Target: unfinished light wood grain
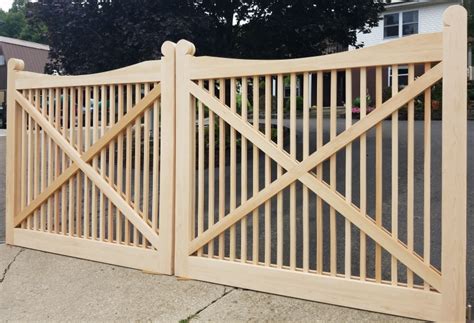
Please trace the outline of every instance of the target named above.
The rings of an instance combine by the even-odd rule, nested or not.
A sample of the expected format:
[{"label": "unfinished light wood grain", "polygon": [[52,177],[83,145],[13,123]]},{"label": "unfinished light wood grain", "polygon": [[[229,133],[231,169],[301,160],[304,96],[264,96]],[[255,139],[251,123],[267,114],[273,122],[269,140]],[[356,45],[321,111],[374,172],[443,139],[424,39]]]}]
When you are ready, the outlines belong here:
[{"label": "unfinished light wood grain", "polygon": [[[336,69],[331,71],[330,90],[330,140],[334,140],[337,134],[337,73]],[[330,205],[330,272],[331,276],[335,276],[337,272],[337,239],[336,216],[336,212],[334,208]],[[335,193],[336,189],[336,154],[333,154],[330,158],[330,186]]]},{"label": "unfinished light wood grain", "polygon": [[[415,109],[414,100],[410,100],[408,104],[407,119],[407,220],[407,243],[409,250],[414,250],[414,157],[414,111]],[[408,66],[408,84],[411,84],[414,80],[414,76],[415,72],[413,63]],[[413,272],[409,269],[407,269],[407,281],[408,287],[413,287]]]},{"label": "unfinished light wood grain", "polygon": [[467,96],[466,92],[467,80],[465,73],[467,57],[467,17],[466,10],[460,6],[452,6],[445,11],[443,18],[443,60],[444,64],[442,127],[442,193],[442,268],[443,275],[442,302],[442,320],[465,322],[466,296],[466,175],[467,131],[466,112]]},{"label": "unfinished light wood grain", "polygon": [[[361,213],[366,215],[367,211],[367,189],[366,184],[367,180],[366,175],[367,170],[366,167],[366,135],[365,133],[360,136],[360,155],[359,186],[360,184],[359,193],[359,201]],[[367,90],[367,69],[364,67],[360,69],[360,118],[361,120],[366,116],[367,110],[367,98],[366,94]],[[359,246],[360,252],[359,262],[360,270],[360,279],[365,281],[366,277],[366,233],[360,230],[360,241]]]},{"label": "unfinished light wood grain", "polygon": [[[283,75],[279,74],[277,80],[277,145],[279,149],[283,149],[283,144],[284,139],[283,134],[283,127],[284,91],[284,83]],[[280,191],[277,196],[277,267],[282,269],[283,263],[283,195]],[[277,178],[282,177],[282,168],[279,164],[277,167]]]},{"label": "unfinished light wood grain", "polygon": [[139,229],[154,246],[158,246],[158,237],[147,224],[142,221],[139,215],[135,213],[128,203],[113,189],[111,188],[103,177],[99,175],[98,171],[93,167],[81,159],[81,157],[77,151],[61,136],[57,130],[44,119],[40,116],[42,115],[23,97],[18,92],[16,95],[16,99],[22,106],[55,141],[68,156],[91,180],[97,188],[101,190],[108,198],[112,200],[117,207],[121,209],[122,213]]},{"label": "unfinished light wood grain", "polygon": [[[247,187],[248,183],[248,168],[247,164],[248,160],[248,155],[247,151],[248,147],[246,138],[243,136],[241,136],[241,204],[244,204],[246,202],[248,195],[248,191]],[[243,77],[241,83],[241,114],[243,122],[248,122],[248,79],[245,77]],[[247,215],[241,219],[241,247],[240,245],[241,253],[241,262],[246,264],[247,258]],[[211,110],[209,113],[212,114]]]},{"label": "unfinished light wood grain", "polygon": [[7,100],[8,111],[7,116],[7,141],[6,145],[7,149],[6,166],[9,171],[6,172],[6,187],[9,187],[6,191],[6,197],[5,234],[6,243],[13,244],[14,217],[20,211],[21,207],[20,199],[21,193],[20,170],[21,161],[22,157],[20,147],[22,141],[21,110],[17,105],[15,99],[15,79],[18,72],[24,70],[24,62],[20,60],[10,59],[8,63]]},{"label": "unfinished light wood grain", "polygon": [[[265,236],[264,245],[264,262],[265,266],[270,266],[271,260],[271,206],[270,201],[266,201],[264,208],[264,238]],[[271,80],[271,76],[267,75],[265,78],[265,116],[264,121],[265,127],[264,131],[266,140],[272,141],[271,126],[272,111],[271,96],[272,87]],[[264,177],[265,185],[269,185],[271,181],[271,161],[268,155],[265,155],[265,161]],[[232,210],[236,208],[234,207]]]},{"label": "unfinished light wood grain", "polygon": [[[375,150],[375,216],[377,225],[382,227],[383,187],[383,159],[382,161],[383,153],[383,128],[382,123],[378,123],[375,128],[376,135]],[[382,67],[376,67],[375,76],[376,87],[375,100],[375,108],[379,109],[383,102],[382,93]],[[380,245],[376,244],[375,249],[375,276],[376,282],[380,283],[382,279],[382,250]]]},{"label": "unfinished light wood grain", "polygon": [[329,204],[335,207],[338,212],[347,217],[357,226],[388,251],[392,253],[421,277],[429,281],[439,288],[440,284],[439,274],[431,268],[427,268],[419,258],[412,253],[408,253],[405,247],[400,245],[398,241],[393,240],[387,232],[380,228],[369,218],[361,218],[359,211],[347,203],[323,184],[307,172],[342,148],[348,143],[367,131],[371,126],[382,120],[403,104],[410,100],[411,96],[406,94],[416,95],[435,82],[440,76],[442,64],[440,64],[414,82],[412,86],[406,88],[397,96],[384,103],[378,111],[374,111],[363,120],[346,131],[305,160],[296,167],[291,157],[278,150],[274,144],[268,142],[254,128],[240,122],[240,118],[235,116],[217,100],[206,95],[204,91],[193,83],[189,83],[189,88],[192,94],[201,100],[229,124],[234,127],[240,132],[248,135],[253,134],[251,139],[254,144],[258,143],[259,149],[268,154],[276,161],[280,163],[290,170],[283,176],[262,190],[250,200],[247,204],[236,209],[191,243],[188,253],[192,253],[238,220],[245,214],[256,208],[274,195],[280,190],[299,179],[315,192],[319,193]]},{"label": "unfinished light wood grain", "polygon": [[[205,146],[204,125],[204,108],[202,102],[198,101],[197,105],[198,107],[198,192],[197,190],[198,198],[197,212],[198,219],[197,223],[198,231],[197,233],[198,235],[202,233],[204,229],[204,190],[205,186],[204,183],[205,182],[204,175],[204,158]],[[198,256],[202,256],[203,251],[202,248],[198,250]],[[198,83],[200,87],[203,87],[203,82],[201,79]]]},{"label": "unfinished light wood grain", "polygon": [[[296,241],[297,237],[296,222],[296,183],[292,183],[290,186],[290,199],[289,222],[289,231],[290,241],[289,245],[290,257],[290,269],[295,271],[296,267]],[[296,160],[296,129],[296,74],[292,73],[290,76],[290,155],[292,159]]]},{"label": "unfinished light wood grain", "polygon": [[414,35],[355,51],[349,51],[328,55],[314,57],[285,60],[245,60],[222,58],[205,56],[201,57],[189,56],[187,60],[190,79],[204,79],[258,75],[300,73],[308,71],[336,70],[340,69],[414,63],[435,62],[442,60],[442,33],[430,33],[432,34]]},{"label": "unfinished light wood grain", "polygon": [[[304,185],[302,190],[303,198],[302,206],[303,230],[303,271],[308,273],[309,269],[309,249],[310,251],[309,242],[309,201],[308,188]],[[309,156],[309,89],[309,73],[304,73],[303,78],[303,159]]]},{"label": "unfinished light wood grain", "polygon": [[[208,227],[215,223],[215,190],[214,186],[215,180],[215,116],[213,112],[209,109],[209,162],[208,181],[209,185],[208,202]],[[211,241],[208,245],[208,257],[214,257],[214,243]],[[216,95],[215,94],[215,84],[214,80],[209,80],[209,91],[212,96]]]},{"label": "unfinished light wood grain", "polygon": [[[323,210],[322,201],[319,195],[316,194],[316,263],[317,273],[322,274],[323,272]],[[316,136],[316,151],[320,150],[323,145],[323,84],[323,72],[317,72],[317,92],[316,97],[317,97]],[[323,169],[322,165],[318,165],[316,169],[316,175],[319,180],[322,180],[323,176]]]},{"label": "unfinished light wood grain", "polygon": [[[392,113],[391,138],[391,148],[392,152],[391,163],[391,210],[391,227],[392,237],[398,239],[398,192],[399,189],[398,184],[399,175],[398,174],[399,157],[398,152],[399,148],[398,135],[398,123],[399,119],[398,110]],[[396,258],[392,255],[391,258],[391,281],[392,285],[398,285],[398,263]],[[398,81],[398,65],[392,65],[392,97],[398,93],[399,82]]]},{"label": "unfinished light wood grain", "polygon": [[[348,203],[352,203],[352,144],[347,144],[345,154],[345,198]],[[345,278],[351,278],[352,254],[352,239],[351,235],[352,229],[351,223],[346,218],[345,223],[345,252],[344,257],[345,263],[344,268]],[[352,125],[352,69],[346,69],[345,72],[346,89],[345,98],[346,102],[345,117],[345,130],[349,129]]]},{"label": "unfinished light wood grain", "polygon": [[[237,176],[236,171],[237,167],[236,162],[236,130],[230,127],[230,191],[229,205],[232,212],[236,207],[236,193],[237,187],[236,178]],[[230,234],[229,238],[230,242],[229,253],[229,257],[231,261],[234,261],[236,257],[236,227],[234,224],[230,229]],[[230,108],[232,112],[236,113],[237,106],[236,97],[237,96],[236,79],[235,78],[231,78],[230,83]]]},{"label": "unfinished light wood grain", "polygon": [[[219,220],[223,219],[225,215],[226,201],[226,130],[227,126],[222,118],[219,118],[219,177],[218,187],[219,193],[218,216]],[[219,97],[220,101],[225,103],[226,97],[226,79],[219,79]],[[218,239],[218,257],[223,260],[224,254],[224,247],[225,239],[223,232]]]},{"label": "unfinished light wood grain", "polygon": [[[252,218],[252,260],[253,264],[257,264],[259,261],[259,210],[258,208],[253,211]],[[259,108],[259,78],[254,76],[252,81],[253,99],[253,128],[259,131],[259,117],[260,113]],[[253,184],[252,193],[254,197],[259,190],[259,156],[260,152],[257,146],[253,145],[253,167],[252,171],[253,177]]]},{"label": "unfinished light wood grain", "polygon": [[[423,182],[424,184],[423,193],[423,257],[426,264],[431,264],[431,258],[430,256],[431,252],[431,107],[431,87],[424,92],[424,128],[423,145],[424,151],[423,156],[424,160],[423,173]],[[432,68],[430,63],[426,63],[424,67],[425,72]],[[425,290],[429,290],[429,284],[424,283]]]}]

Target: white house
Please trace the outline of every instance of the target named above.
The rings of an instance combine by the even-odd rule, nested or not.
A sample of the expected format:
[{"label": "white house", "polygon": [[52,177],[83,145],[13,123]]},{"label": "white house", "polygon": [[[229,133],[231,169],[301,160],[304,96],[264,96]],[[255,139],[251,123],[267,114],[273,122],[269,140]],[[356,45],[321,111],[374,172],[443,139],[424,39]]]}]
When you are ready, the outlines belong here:
[{"label": "white house", "polygon": [[366,47],[378,44],[402,37],[414,34],[438,32],[442,31],[443,26],[442,17],[443,13],[449,6],[457,4],[462,4],[462,0],[419,0],[415,1],[395,1],[385,4],[385,10],[382,14],[379,25],[371,29],[371,32],[366,34],[360,32],[357,36],[357,43],[362,44]]}]

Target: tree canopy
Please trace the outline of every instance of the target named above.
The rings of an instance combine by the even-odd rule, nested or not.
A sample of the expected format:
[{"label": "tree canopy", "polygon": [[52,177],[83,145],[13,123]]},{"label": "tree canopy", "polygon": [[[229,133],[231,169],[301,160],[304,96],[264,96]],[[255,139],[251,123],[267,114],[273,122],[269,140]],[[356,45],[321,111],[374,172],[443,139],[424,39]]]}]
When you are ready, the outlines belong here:
[{"label": "tree canopy", "polygon": [[27,0],[14,0],[10,9],[6,12],[0,9],[0,35],[3,36],[21,39],[31,41],[42,43],[42,42],[46,42],[46,26],[38,20],[34,21],[27,20],[27,10],[26,8]]},{"label": "tree canopy", "polygon": [[358,30],[366,31],[378,23],[383,6],[379,0],[226,0],[79,0],[41,0],[28,4],[29,21],[47,26],[47,37],[51,50],[51,63],[49,68],[59,69],[68,74],[88,73],[108,70],[159,57],[161,44],[166,40],[177,41],[183,38],[195,43],[199,55],[213,55],[244,58],[280,58],[308,56],[321,54],[328,46],[336,44],[345,47],[349,45],[357,46],[356,35]]}]

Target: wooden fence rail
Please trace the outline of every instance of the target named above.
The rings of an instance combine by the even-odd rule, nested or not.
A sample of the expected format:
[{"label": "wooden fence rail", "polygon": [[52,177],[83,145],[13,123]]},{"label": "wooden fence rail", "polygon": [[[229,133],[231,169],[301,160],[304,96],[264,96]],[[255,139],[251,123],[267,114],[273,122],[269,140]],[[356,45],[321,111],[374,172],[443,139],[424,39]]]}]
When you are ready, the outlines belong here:
[{"label": "wooden fence rail", "polygon": [[[466,293],[466,74],[466,12],[456,5],[445,11],[443,32],[411,36],[373,47],[325,56],[273,61],[245,60],[194,56],[194,45],[186,41],[163,44],[163,58],[100,74],[84,76],[46,76],[23,71],[22,61],[9,61],[6,243],[145,270],[351,307],[428,320],[464,320]],[[432,115],[437,113],[437,92],[442,92],[442,155],[435,154]],[[433,177],[442,175],[441,204],[435,199]]]}]

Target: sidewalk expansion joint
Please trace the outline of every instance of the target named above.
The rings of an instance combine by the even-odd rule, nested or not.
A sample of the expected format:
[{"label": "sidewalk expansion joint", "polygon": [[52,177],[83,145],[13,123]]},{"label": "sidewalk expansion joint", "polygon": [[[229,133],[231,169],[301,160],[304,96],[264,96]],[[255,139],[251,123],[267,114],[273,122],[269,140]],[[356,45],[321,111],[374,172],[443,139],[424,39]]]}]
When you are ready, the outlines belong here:
[{"label": "sidewalk expansion joint", "polygon": [[197,311],[193,314],[189,316],[185,319],[180,320],[179,322],[182,323],[187,323],[189,322],[198,315],[209,307],[217,302],[236,289],[234,288],[228,288],[230,289],[225,288],[223,294],[218,297],[210,302],[210,303],[206,305],[202,308]]},{"label": "sidewalk expansion joint", "polygon": [[0,278],[0,283],[3,283],[9,270],[12,265],[16,260],[17,258],[25,249],[21,248],[17,254],[16,254],[12,260],[7,266],[4,271],[1,277]]}]

